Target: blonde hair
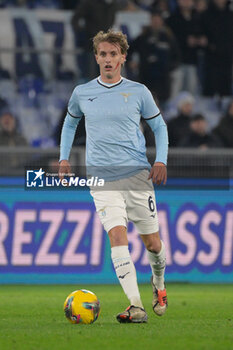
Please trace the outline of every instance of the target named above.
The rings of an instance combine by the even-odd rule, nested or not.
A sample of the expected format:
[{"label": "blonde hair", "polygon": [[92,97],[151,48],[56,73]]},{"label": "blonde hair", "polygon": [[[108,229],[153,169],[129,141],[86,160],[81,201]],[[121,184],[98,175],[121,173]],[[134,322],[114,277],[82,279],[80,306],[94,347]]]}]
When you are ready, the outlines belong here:
[{"label": "blonde hair", "polygon": [[121,52],[121,54],[127,54],[127,51],[129,47],[127,40],[127,36],[120,31],[114,31],[111,29],[110,28],[107,32],[99,31],[95,36],[93,39],[93,49],[95,54],[97,54],[97,50],[98,46],[101,42],[107,42],[113,44],[118,44],[120,48]]}]

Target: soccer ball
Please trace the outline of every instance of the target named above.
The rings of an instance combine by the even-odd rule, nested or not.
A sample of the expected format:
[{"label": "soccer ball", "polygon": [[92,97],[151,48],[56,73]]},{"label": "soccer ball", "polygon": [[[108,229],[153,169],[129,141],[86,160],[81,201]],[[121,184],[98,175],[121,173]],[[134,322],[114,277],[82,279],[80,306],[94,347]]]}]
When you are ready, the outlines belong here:
[{"label": "soccer ball", "polygon": [[64,303],[64,309],[65,315],[68,320],[69,321],[74,324],[90,324],[96,321],[99,315],[100,311],[100,303],[97,297],[93,292],[83,289],[81,290],[77,290],[68,295]]}]

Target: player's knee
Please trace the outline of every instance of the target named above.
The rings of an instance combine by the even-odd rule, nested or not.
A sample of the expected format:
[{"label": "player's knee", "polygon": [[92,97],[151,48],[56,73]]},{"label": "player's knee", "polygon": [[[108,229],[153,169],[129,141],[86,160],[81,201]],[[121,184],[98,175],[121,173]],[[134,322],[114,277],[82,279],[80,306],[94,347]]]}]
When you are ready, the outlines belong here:
[{"label": "player's knee", "polygon": [[121,226],[116,226],[108,232],[109,237],[110,241],[111,247],[124,245],[128,245],[128,242],[126,232],[126,228]]},{"label": "player's knee", "polygon": [[149,240],[145,242],[144,241],[146,249],[151,252],[158,253],[160,252],[161,248],[161,243],[160,238],[156,238]]}]

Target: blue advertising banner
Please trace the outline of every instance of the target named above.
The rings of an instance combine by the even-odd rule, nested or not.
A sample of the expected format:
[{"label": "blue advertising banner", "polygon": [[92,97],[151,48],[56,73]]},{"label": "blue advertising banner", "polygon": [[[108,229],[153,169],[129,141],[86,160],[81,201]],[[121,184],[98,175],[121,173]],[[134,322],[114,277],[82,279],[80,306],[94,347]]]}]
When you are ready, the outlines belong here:
[{"label": "blue advertising banner", "polygon": [[[0,187],[0,283],[117,283],[110,256],[110,249],[107,235],[104,231],[97,214],[91,196],[88,191],[26,191],[22,187],[17,188],[14,183],[9,187]],[[232,190],[194,190],[164,189],[157,192],[157,204],[161,236],[166,246],[167,261],[166,276],[166,281],[211,282],[233,283],[233,213]],[[139,282],[148,282],[151,274],[146,252],[133,224],[129,222],[128,231],[128,237],[131,254],[137,270]],[[20,184],[24,179],[19,179]]]}]

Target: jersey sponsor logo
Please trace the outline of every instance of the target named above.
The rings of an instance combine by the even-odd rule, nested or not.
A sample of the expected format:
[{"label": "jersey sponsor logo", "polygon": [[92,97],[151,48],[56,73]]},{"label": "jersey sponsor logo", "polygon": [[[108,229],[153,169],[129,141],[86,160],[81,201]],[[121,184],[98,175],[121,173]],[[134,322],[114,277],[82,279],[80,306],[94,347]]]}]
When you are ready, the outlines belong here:
[{"label": "jersey sponsor logo", "polygon": [[97,99],[97,97],[93,97],[95,98],[88,98],[88,101],[93,102],[93,100]]},{"label": "jersey sponsor logo", "polygon": [[131,93],[120,93],[124,98],[124,99],[127,104],[128,100],[128,97],[132,95]]}]

